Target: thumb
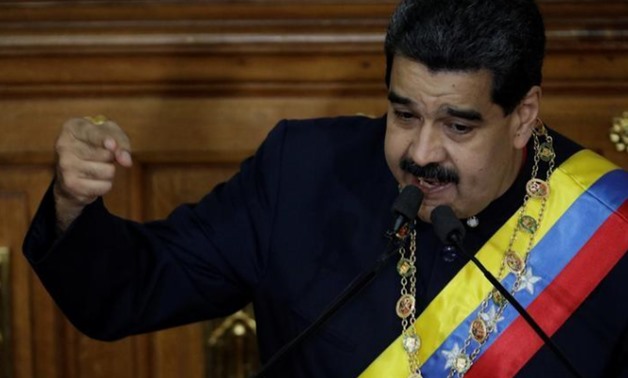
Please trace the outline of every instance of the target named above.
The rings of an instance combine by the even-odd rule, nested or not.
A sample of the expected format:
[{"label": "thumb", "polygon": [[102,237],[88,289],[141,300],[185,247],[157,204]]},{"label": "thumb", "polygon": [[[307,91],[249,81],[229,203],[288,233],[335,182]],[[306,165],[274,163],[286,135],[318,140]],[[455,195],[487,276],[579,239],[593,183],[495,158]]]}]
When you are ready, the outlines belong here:
[{"label": "thumb", "polygon": [[132,161],[131,153],[128,148],[126,148],[118,143],[114,137],[106,136],[103,142],[103,147],[110,151],[114,154],[115,161],[122,166],[127,168],[132,166],[133,162]]},{"label": "thumb", "polygon": [[133,163],[130,151],[120,148],[116,150],[115,151],[115,159],[118,163],[119,164],[124,167],[129,168],[133,165]]}]

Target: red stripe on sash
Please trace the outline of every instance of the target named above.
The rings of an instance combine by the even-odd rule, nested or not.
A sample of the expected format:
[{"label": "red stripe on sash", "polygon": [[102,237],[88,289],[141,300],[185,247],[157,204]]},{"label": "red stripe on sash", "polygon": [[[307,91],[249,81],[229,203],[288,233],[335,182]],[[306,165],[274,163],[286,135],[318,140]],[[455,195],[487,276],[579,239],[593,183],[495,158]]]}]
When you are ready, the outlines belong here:
[{"label": "red stripe on sash", "polygon": [[[628,233],[626,229],[626,217],[628,213],[628,201],[624,201],[616,213],[611,214],[598,230],[547,288],[526,309],[548,335],[553,335],[619,261],[625,253],[628,245]],[[475,363],[465,376],[470,377],[513,377],[543,345],[543,342],[524,320],[519,316]]]}]

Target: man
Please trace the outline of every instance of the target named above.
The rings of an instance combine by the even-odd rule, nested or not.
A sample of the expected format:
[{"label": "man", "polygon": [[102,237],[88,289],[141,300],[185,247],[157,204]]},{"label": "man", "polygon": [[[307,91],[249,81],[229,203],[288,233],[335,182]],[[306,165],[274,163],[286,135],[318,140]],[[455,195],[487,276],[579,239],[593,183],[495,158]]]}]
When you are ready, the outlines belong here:
[{"label": "man", "polygon": [[[264,362],[311,324],[358,275],[370,268],[387,249],[384,234],[392,220],[389,210],[401,187],[416,185],[425,195],[417,217],[393,258],[367,288],[361,291],[324,325],[269,371],[269,376],[312,377],[569,376],[575,372],[588,377],[619,375],[626,368],[628,311],[626,284],[628,237],[628,175],[602,158],[549,130],[539,119],[541,72],[545,41],[542,19],[532,0],[408,0],[401,3],[394,14],[386,38],[389,112],[381,119],[354,117],[281,122],[235,177],[214,189],[197,204],[179,207],[165,220],[140,225],[108,214],[100,197],[109,191],[117,166],[131,166],[130,142],[118,125],[101,117],[70,119],[57,140],[58,170],[27,235],[23,249],[42,281],[71,321],[90,337],[107,340],[229,314],[251,302],[255,305],[260,351]],[[560,353],[549,348],[502,298],[474,265],[437,237],[430,222],[433,209],[446,204],[466,226],[463,248],[484,263],[551,337]]]}]

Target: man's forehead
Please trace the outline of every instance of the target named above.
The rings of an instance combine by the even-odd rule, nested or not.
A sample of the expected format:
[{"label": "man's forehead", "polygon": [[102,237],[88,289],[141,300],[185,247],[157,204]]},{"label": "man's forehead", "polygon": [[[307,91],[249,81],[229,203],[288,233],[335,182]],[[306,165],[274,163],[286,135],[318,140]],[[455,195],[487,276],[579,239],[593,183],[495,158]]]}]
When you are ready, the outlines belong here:
[{"label": "man's forehead", "polygon": [[492,78],[489,71],[485,70],[461,71],[437,71],[429,70],[424,64],[401,57],[397,57],[392,73],[388,96],[389,102],[423,110],[430,108],[430,112],[446,113],[453,114],[457,112],[475,112],[475,115],[466,114],[464,118],[478,119],[483,110],[495,105],[492,99]]},{"label": "man's forehead", "polygon": [[489,69],[475,69],[457,70],[442,69],[434,70],[421,62],[397,55],[393,61],[391,73],[391,85],[397,84],[398,85],[408,82],[414,82],[418,81],[438,83],[446,83],[467,86],[472,86],[490,92],[493,85],[493,76]]}]

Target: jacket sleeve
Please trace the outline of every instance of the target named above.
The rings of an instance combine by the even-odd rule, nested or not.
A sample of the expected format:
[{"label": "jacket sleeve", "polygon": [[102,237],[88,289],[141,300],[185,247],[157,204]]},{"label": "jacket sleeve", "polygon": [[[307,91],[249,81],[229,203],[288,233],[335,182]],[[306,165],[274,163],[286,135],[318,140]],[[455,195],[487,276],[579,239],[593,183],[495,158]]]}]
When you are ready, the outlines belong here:
[{"label": "jacket sleeve", "polygon": [[53,194],[49,188],[32,222],[23,245],[25,255],[42,282],[62,311],[79,330],[91,337],[103,340],[114,340],[128,335],[151,331],[230,314],[250,302],[256,284],[264,273],[275,216],[284,130],[283,123],[272,131],[255,155],[243,162],[238,173],[227,182],[219,185],[196,204],[179,206],[166,219],[142,224],[124,219],[108,213],[101,198],[88,206],[63,234],[57,237]]}]

